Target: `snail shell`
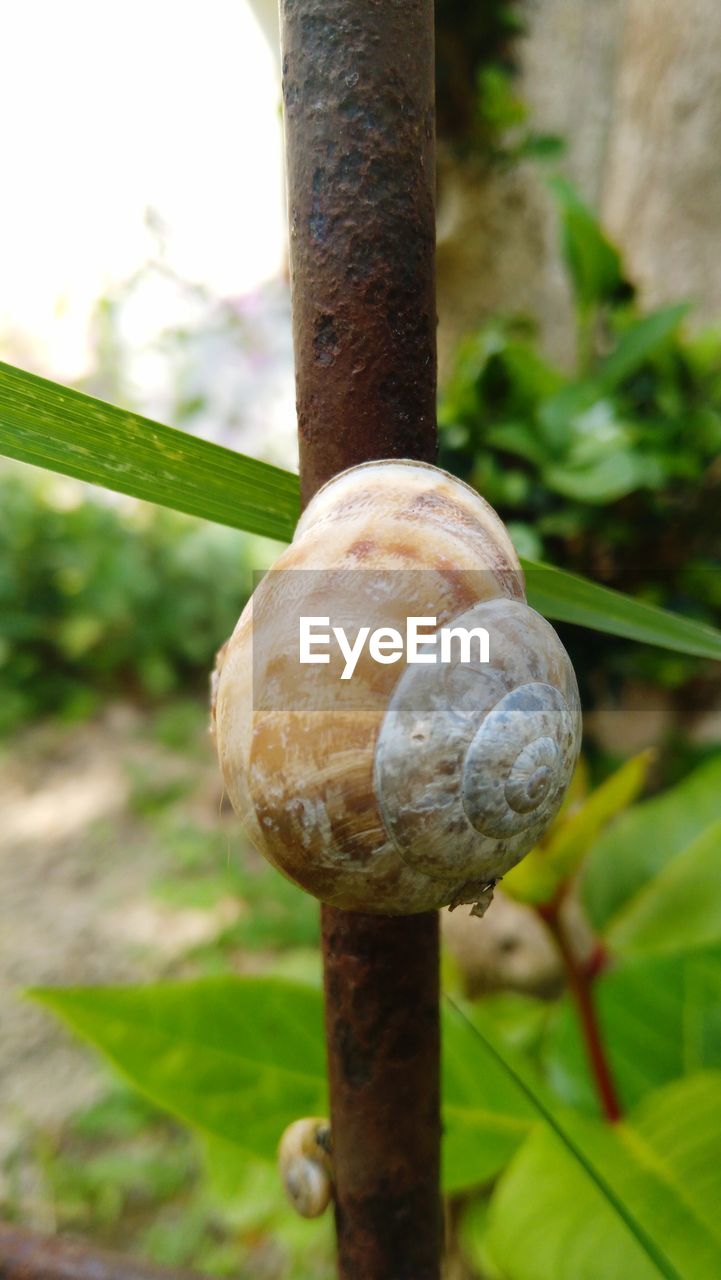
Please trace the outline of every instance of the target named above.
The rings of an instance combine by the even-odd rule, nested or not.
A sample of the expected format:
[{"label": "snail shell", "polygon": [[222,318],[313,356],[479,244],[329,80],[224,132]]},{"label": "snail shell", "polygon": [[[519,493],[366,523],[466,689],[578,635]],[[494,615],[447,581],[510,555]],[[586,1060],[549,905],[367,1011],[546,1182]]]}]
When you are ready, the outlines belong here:
[{"label": "snail shell", "polygon": [[318,1118],[305,1118],[293,1122],[282,1135],[278,1151],[278,1166],[286,1194],[291,1204],[302,1217],[311,1218],[320,1216],[328,1206],[333,1196],[331,1165],[330,1127],[327,1120]]},{"label": "snail shell", "polygon": [[[296,883],[331,905],[372,913],[407,914],[476,900],[535,844],[560,806],[577,759],[580,742],[580,707],[573,668],[553,628],[526,604],[522,571],[504,525],[489,505],[471,488],[434,466],[406,461],[387,461],[357,466],[331,480],[306,507],[291,545],[260,584],[223,651],[216,680],[213,720],[222,772],[230,798],[257,848]],[[490,638],[490,663],[461,662],[458,651],[447,664],[383,665],[363,652],[351,681],[340,680],[342,659],[331,652],[327,666],[298,667],[298,614],[331,617],[352,636],[361,625],[404,628],[407,616],[435,616],[438,626],[486,627]]]}]

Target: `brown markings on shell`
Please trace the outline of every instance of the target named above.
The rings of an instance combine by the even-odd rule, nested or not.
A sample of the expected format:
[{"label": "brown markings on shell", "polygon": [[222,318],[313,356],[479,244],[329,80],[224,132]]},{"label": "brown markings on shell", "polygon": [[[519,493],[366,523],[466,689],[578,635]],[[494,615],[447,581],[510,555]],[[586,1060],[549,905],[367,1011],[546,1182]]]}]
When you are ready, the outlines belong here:
[{"label": "brown markings on shell", "polygon": [[500,543],[494,536],[498,531],[498,516],[487,504],[491,528],[487,527],[464,506],[447,495],[433,492],[423,492],[413,496],[400,514],[410,521],[421,521],[427,527],[429,520],[443,530],[452,530],[454,536],[478,557],[480,553],[484,569],[498,581],[501,594],[520,599],[525,598],[523,574],[514,552],[509,555],[509,547]]},{"label": "brown markings on shell", "polygon": [[[340,858],[352,866],[366,861],[385,838],[379,813],[373,798],[372,773],[377,726],[376,712],[342,712],[332,707],[322,711],[278,711],[255,714],[250,762],[251,791],[268,846],[305,865],[311,861],[315,867]],[[284,791],[279,803],[279,784]]]},{"label": "brown markings on shell", "polygon": [[408,542],[400,541],[388,541],[385,547],[387,554],[412,561],[420,561],[419,548],[415,545]]},{"label": "brown markings on shell", "polygon": [[[428,910],[447,902],[453,886],[411,871],[388,842],[375,801],[369,807],[368,798],[373,795],[372,776],[376,730],[376,717],[340,716],[332,711],[312,715],[291,713],[255,716],[250,771],[251,791],[262,836],[261,851],[303,889],[333,905],[382,913],[395,910],[401,900],[409,911]],[[280,804],[273,788],[273,780],[283,776],[286,796]],[[368,878],[373,884],[373,903],[368,905]]]},{"label": "brown markings on shell", "polygon": [[352,557],[359,560],[364,560],[374,555],[377,549],[377,542],[369,538],[358,538],[347,549],[347,554]]}]

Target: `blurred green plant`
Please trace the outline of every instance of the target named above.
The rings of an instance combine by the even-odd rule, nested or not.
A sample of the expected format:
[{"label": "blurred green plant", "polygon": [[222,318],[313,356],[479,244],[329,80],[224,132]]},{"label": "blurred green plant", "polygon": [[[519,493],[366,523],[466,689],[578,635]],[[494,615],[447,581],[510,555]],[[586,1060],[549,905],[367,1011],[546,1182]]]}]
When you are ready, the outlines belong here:
[{"label": "blurred green plant", "polygon": [[[563,250],[575,301],[577,321],[577,365],[568,375],[542,358],[534,328],[527,321],[495,319],[462,346],[441,402],[441,463],[476,486],[505,519],[522,557],[544,559],[640,598],[713,623],[721,617],[721,576],[717,566],[721,532],[721,333],[713,330],[691,337],[682,331],[683,305],[641,314],[619,255],[569,184],[558,178],[552,184],[559,212]],[[589,666],[602,660],[612,669],[641,669],[669,684],[680,684],[699,665],[684,659],[670,663],[662,656],[634,653],[584,637]]]},{"label": "blurred green plant", "polygon": [[437,125],[439,136],[459,153],[487,163],[508,163],[528,155],[543,159],[558,155],[562,141],[554,135],[536,134],[529,128],[529,111],[518,90],[516,47],[525,25],[521,7],[513,0],[492,0],[483,4],[468,5],[465,0],[439,0],[435,7]]},{"label": "blurred green plant", "polygon": [[276,963],[283,952],[312,953],[317,964],[316,950],[319,944],[319,921],[315,901],[301,892],[252,850],[230,850],[226,835],[197,827],[171,809],[159,823],[158,836],[171,855],[171,870],[154,885],[154,894],[160,900],[176,908],[192,907],[209,909],[221,902],[231,900],[241,905],[239,915],[221,930],[210,945],[205,944],[192,952],[192,960],[206,969],[228,967],[228,957],[250,951],[264,951],[273,954]]},{"label": "blurred green plant", "polygon": [[206,683],[216,650],[231,632],[250,586],[250,549],[244,535],[155,508],[128,510],[86,499],[70,485],[61,496],[56,483],[13,472],[0,475],[0,732],[7,732],[40,714],[80,715],[93,707],[100,696],[124,694],[153,700]]},{"label": "blurred green plant", "polygon": [[[721,756],[711,757],[676,787],[634,805],[653,761],[643,752],[593,790],[583,768],[552,830],[523,866],[507,877],[503,888],[538,911],[559,946],[568,981],[564,992],[550,1001],[501,993],[471,1006],[450,1003],[444,1012],[444,1188],[465,1204],[461,1237],[465,1253],[487,1276],[516,1280],[608,1280],[608,1275],[714,1280],[721,1268],[721,1238],[716,1211],[721,1163],[721,879]],[[283,1126],[303,1114],[322,1114],[326,1106],[321,994],[317,983],[222,976],[142,988],[45,990],[35,995],[107,1056],[136,1089],[213,1141],[222,1140],[230,1166],[251,1171],[272,1159]],[[612,1121],[594,1055],[600,1048],[617,1109]],[[568,920],[571,903],[585,914],[584,944]]]}]

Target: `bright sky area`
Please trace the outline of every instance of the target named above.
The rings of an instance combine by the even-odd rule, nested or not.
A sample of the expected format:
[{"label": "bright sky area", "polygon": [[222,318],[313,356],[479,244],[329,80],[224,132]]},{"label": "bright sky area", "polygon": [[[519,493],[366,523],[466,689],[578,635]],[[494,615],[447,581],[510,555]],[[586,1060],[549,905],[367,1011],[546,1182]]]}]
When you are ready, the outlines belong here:
[{"label": "bright sky area", "polygon": [[[279,90],[274,57],[247,0],[101,0],[26,0],[5,10],[0,51],[0,118],[3,124],[0,260],[0,356],[65,381],[82,376],[89,361],[88,324],[93,302],[145,261],[154,243],[146,225],[146,211],[153,210],[166,228],[167,261],[182,277],[207,285],[217,296],[244,294],[279,271],[285,254]],[[263,0],[255,0],[267,22]]]}]

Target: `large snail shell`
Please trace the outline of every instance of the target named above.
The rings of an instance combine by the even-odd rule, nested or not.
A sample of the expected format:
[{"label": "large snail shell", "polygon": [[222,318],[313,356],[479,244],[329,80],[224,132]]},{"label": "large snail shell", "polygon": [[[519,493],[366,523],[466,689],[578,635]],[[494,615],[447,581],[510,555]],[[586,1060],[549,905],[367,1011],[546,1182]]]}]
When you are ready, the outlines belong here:
[{"label": "large snail shell", "polygon": [[[258,587],[223,652],[215,693],[214,726],[226,788],[256,847],[289,877],[322,900],[347,909],[387,914],[409,914],[460,901],[475,901],[535,843],[559,807],[576,761],[580,740],[580,708],[572,666],[552,627],[526,605],[522,571],[502,521],[476,492],[436,467],[405,461],[387,461],[356,466],[329,482],[306,508],[293,541]],[[351,637],[361,625],[404,627],[407,616],[436,616],[438,625],[486,626],[490,637],[490,663],[376,664],[365,651],[351,681],[340,680],[339,654],[323,667],[298,667],[298,615],[327,616],[331,601],[334,624],[342,623]]]}]

